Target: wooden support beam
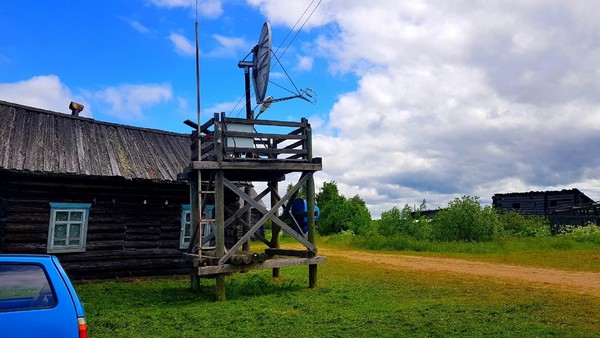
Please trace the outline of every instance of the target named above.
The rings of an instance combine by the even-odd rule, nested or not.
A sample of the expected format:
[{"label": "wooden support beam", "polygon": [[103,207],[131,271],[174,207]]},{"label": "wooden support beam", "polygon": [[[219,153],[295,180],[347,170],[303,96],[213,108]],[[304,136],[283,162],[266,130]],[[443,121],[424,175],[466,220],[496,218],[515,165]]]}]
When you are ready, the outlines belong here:
[{"label": "wooden support beam", "polygon": [[280,207],[287,201],[292,194],[296,193],[303,184],[308,180],[312,173],[308,174],[304,173],[299,182],[281,200],[268,211],[262,206],[255,201],[227,179],[223,179],[224,185],[232,191],[237,194],[259,211],[265,215],[251,228],[249,232],[245,235],[221,258],[220,263],[223,264],[232,256],[234,252],[238,250],[242,243],[250,238],[252,232],[254,232],[268,219],[270,219],[283,229],[292,237],[301,243],[308,249],[316,253],[317,249],[313,244],[309,242],[302,236],[297,233],[284,222],[278,218],[274,218],[272,217],[275,212]]},{"label": "wooden support beam", "polygon": [[[268,189],[271,191],[270,198],[271,205],[276,205],[281,199],[278,193],[278,181],[272,181],[268,183]],[[273,248],[279,248],[280,244],[279,245],[280,228],[277,224],[273,223],[271,224],[272,230],[271,244],[270,247]],[[280,278],[280,267],[276,267],[272,269],[272,278]],[[273,215],[279,217],[279,211],[276,211]]]},{"label": "wooden support beam", "polygon": [[[225,190],[224,181],[225,181],[224,174],[222,170],[215,171],[215,213],[216,251],[215,253],[217,257],[223,257],[225,253],[224,222],[225,224],[224,207],[225,204],[224,199]],[[216,300],[221,301],[225,300],[225,276],[221,274],[216,277],[215,288]],[[220,139],[223,126],[215,121],[215,138]],[[217,146],[217,160],[222,162],[222,150],[221,152],[222,143]]]},{"label": "wooden support beam", "polygon": [[292,266],[309,265],[314,265],[321,264],[326,262],[326,257],[320,256],[312,258],[289,258],[269,259],[262,263],[258,263],[247,265],[240,265],[226,264],[211,266],[198,267],[197,270],[198,275],[202,277],[217,276],[222,276],[230,273],[246,271],[258,269],[268,269]]},{"label": "wooden support beam", "polygon": [[[313,175],[311,174],[306,184],[307,206],[308,230],[308,241],[313,244],[315,243],[315,188]],[[307,124],[306,130],[307,142],[307,159],[312,162],[313,158],[312,149],[312,130],[307,120],[303,118],[302,121]],[[314,288],[317,284],[317,264],[309,264],[309,288]]]},{"label": "wooden support beam", "polygon": [[[226,220],[224,226],[226,228],[237,219],[239,221],[246,227],[249,232],[250,228],[248,223],[244,222],[240,217],[252,207],[250,204],[246,204],[238,210],[231,216]],[[202,245],[206,244],[216,236],[212,233],[204,237],[202,241]],[[255,199],[258,203],[269,191],[268,188],[262,191]],[[256,235],[257,238],[270,247],[270,242],[265,239],[263,235]],[[230,210],[226,206],[226,210]]]},{"label": "wooden support beam", "polygon": [[193,169],[200,170],[241,170],[264,171],[317,171],[322,170],[322,163],[292,162],[277,162],[257,163],[262,159],[256,159],[256,162],[251,159],[243,159],[238,161],[224,162],[219,163],[214,161],[193,161],[192,164]]},{"label": "wooden support beam", "polygon": [[289,256],[305,258],[312,258],[316,256],[312,251],[306,250],[281,249],[279,248],[267,248],[269,249],[265,249],[265,253],[269,256]]}]

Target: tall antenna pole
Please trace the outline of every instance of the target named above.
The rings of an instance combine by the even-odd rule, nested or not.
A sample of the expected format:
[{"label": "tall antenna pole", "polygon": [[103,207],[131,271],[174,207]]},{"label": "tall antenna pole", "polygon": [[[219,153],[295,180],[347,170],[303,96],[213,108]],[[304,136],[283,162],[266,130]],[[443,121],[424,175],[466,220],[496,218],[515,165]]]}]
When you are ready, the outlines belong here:
[{"label": "tall antenna pole", "polygon": [[197,114],[198,134],[198,138],[200,135],[200,131],[199,129],[201,125],[201,121],[200,96],[200,72],[199,51],[198,22],[197,19],[195,23],[196,51],[195,49],[196,55],[196,81],[197,109]]}]

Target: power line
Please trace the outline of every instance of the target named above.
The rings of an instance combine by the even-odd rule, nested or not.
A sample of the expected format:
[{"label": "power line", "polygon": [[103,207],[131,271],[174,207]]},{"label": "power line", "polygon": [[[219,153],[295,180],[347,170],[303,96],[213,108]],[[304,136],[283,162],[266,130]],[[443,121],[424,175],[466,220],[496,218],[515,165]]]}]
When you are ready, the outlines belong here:
[{"label": "power line", "polygon": [[[296,32],[289,44],[286,46],[285,50],[281,53],[280,57],[284,57],[283,56],[301,31],[308,21],[312,16],[316,10],[320,5],[322,1],[323,0],[319,0],[319,1],[313,9],[310,14],[303,23],[301,27]],[[316,0],[313,0],[310,5],[309,5],[305,11],[305,14],[312,3]],[[304,12],[303,15],[304,17]]]}]

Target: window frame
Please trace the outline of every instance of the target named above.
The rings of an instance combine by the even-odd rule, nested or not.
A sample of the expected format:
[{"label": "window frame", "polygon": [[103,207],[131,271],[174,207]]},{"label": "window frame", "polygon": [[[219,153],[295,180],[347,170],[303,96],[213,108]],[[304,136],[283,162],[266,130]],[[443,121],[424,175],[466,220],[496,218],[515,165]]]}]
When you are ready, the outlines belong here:
[{"label": "window frame", "polygon": [[[191,236],[193,235],[194,229],[193,225],[191,223],[191,204],[183,204],[182,207],[180,227],[180,232],[179,249],[188,249],[189,245],[191,242]],[[202,230],[202,237],[209,235],[214,232],[214,222],[201,222]],[[190,235],[187,242],[185,237],[185,227],[188,222],[186,220],[186,214],[190,214],[190,220],[189,224],[190,230]],[[215,205],[207,205],[205,212],[212,213]],[[209,247],[211,243],[208,243],[203,246],[203,248]],[[209,217],[207,214],[205,217]]]},{"label": "window frame", "polygon": [[[47,253],[58,253],[81,252],[85,252],[87,243],[87,235],[89,216],[89,211],[91,207],[91,203],[64,203],[50,202],[51,207],[49,225],[47,247]],[[64,245],[56,245],[55,240],[56,216],[58,212],[68,212],[70,216],[71,212],[82,212],[80,233],[79,234],[79,244],[75,245],[69,245],[68,242]],[[68,234],[69,225],[74,222],[67,220],[66,222],[67,226],[67,234]],[[59,221],[61,223],[66,221]]]},{"label": "window frame", "polygon": [[[191,206],[190,204],[189,204],[182,205],[182,207],[180,225],[180,233],[179,248],[182,249],[186,249],[188,248],[191,241],[192,232],[191,223]],[[189,239],[188,237],[186,242],[186,239],[185,232],[187,224],[189,224],[190,234]],[[186,215],[189,214],[190,216],[190,220],[188,223]]]}]

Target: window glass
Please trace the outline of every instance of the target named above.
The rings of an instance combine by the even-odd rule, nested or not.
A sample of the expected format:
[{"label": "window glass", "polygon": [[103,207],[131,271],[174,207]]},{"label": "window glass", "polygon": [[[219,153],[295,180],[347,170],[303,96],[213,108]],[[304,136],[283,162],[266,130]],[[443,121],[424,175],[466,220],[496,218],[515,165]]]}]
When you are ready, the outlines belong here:
[{"label": "window glass", "polygon": [[65,239],[66,237],[67,229],[67,225],[65,224],[57,224],[55,227],[55,235],[54,233],[55,239]]},{"label": "window glass", "polygon": [[188,248],[190,242],[191,236],[191,215],[190,204],[186,205],[182,205],[181,221],[180,238],[180,249],[184,249]]},{"label": "window glass", "polygon": [[70,213],[63,211],[59,211],[57,212],[56,213],[56,221],[68,221],[68,214]]},{"label": "window glass", "polygon": [[56,298],[49,281],[44,270],[41,266],[33,264],[14,264],[0,264],[0,312],[49,308],[56,306]]}]

